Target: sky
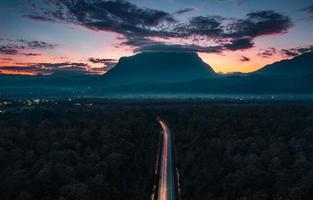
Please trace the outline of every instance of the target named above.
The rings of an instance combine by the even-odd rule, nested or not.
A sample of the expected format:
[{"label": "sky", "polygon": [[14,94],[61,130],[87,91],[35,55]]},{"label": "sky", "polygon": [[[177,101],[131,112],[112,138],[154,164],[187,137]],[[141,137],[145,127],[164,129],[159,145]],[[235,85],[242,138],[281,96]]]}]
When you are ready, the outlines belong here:
[{"label": "sky", "polygon": [[7,74],[48,75],[60,73],[66,73],[103,74],[114,66],[119,58],[142,52],[164,51],[195,52],[217,72],[223,73],[236,72],[250,72],[277,61],[294,57],[313,50],[313,0],[265,0],[261,1],[247,0],[116,0],[0,0],[0,73]]}]

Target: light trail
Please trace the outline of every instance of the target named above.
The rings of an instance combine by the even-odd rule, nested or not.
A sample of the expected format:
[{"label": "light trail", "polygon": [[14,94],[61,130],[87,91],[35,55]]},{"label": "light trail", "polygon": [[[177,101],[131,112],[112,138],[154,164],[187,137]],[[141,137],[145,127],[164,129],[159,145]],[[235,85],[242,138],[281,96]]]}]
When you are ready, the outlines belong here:
[{"label": "light trail", "polygon": [[158,193],[158,200],[174,200],[175,198],[175,192],[174,173],[175,173],[173,161],[172,142],[170,130],[168,128],[165,122],[161,120],[158,120],[162,128],[163,132],[163,141],[161,157],[160,170],[160,175]]}]

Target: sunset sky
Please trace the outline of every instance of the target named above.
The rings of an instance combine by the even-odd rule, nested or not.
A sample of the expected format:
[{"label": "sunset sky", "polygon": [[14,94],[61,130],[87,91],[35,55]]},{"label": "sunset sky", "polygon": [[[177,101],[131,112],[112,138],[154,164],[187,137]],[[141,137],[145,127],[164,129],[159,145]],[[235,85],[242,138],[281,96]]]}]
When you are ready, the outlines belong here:
[{"label": "sunset sky", "polygon": [[261,1],[249,0],[133,0],[126,1],[86,0],[1,0],[0,5],[0,73],[25,74],[53,74],[58,72],[85,73],[103,73],[113,67],[120,57],[147,51],[167,51],[198,52],[200,57],[207,63],[213,67],[216,72],[249,72],[279,60],[293,57],[309,51],[313,49],[313,0],[265,0]]}]

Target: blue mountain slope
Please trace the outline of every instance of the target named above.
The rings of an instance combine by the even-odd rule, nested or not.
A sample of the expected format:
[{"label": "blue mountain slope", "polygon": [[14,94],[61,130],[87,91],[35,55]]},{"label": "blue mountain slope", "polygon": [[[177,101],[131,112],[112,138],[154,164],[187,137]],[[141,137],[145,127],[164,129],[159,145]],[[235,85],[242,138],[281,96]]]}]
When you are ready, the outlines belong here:
[{"label": "blue mountain slope", "polygon": [[283,76],[288,77],[305,76],[309,74],[313,74],[313,52],[309,52],[289,60],[283,60],[266,66],[255,72],[253,73],[256,74],[268,76]]}]

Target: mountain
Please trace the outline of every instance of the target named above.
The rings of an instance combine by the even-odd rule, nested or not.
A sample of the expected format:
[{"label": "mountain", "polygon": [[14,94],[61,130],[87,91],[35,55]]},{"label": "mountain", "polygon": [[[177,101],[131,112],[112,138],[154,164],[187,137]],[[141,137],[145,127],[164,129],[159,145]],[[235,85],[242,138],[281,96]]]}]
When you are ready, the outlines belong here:
[{"label": "mountain", "polygon": [[[110,85],[106,92],[126,93],[130,94],[159,93],[180,93],[191,94],[195,93],[208,94],[215,94],[219,93],[228,94],[253,94],[296,93],[313,93],[313,53],[307,53],[289,60],[284,60],[267,66],[255,72],[243,74],[241,73],[234,73],[223,75],[217,75],[208,65],[204,64],[196,54],[189,54],[171,53],[172,60],[169,62],[165,59],[161,59],[161,57],[167,58],[170,54],[164,53],[142,53],[126,59],[121,59],[120,63],[113,70],[108,73],[113,72],[113,76],[110,77],[112,82],[118,80],[118,84],[114,86]],[[182,68],[176,66],[184,66]],[[183,63],[181,65],[177,62]],[[144,66],[148,66],[146,69]],[[133,71],[130,69],[136,69]]]},{"label": "mountain", "polygon": [[160,95],[167,94],[175,95],[184,94],[190,95],[197,94],[302,94],[313,94],[313,53],[307,53],[289,60],[285,60],[268,65],[261,69],[255,72],[245,74],[237,73],[222,75],[215,73],[213,69],[199,58],[197,54],[193,53],[155,53],[150,52],[148,53],[140,53],[134,56],[121,58],[116,66],[105,75],[74,75],[28,76],[0,75],[0,98],[35,97],[73,97],[98,96],[123,95],[143,95],[156,94]]},{"label": "mountain", "polygon": [[204,63],[201,59],[196,53],[156,52],[144,52],[133,56],[121,58],[116,66],[104,75],[108,85],[120,85],[138,83],[170,83],[183,82],[195,80],[200,79],[204,79],[217,77],[217,75],[214,71],[208,64]]},{"label": "mountain", "polygon": [[297,77],[302,76],[313,75],[313,51],[312,51],[293,58],[294,59],[287,60],[283,60],[266,66],[260,69],[253,73],[253,74],[257,74],[267,76],[272,76]]}]

